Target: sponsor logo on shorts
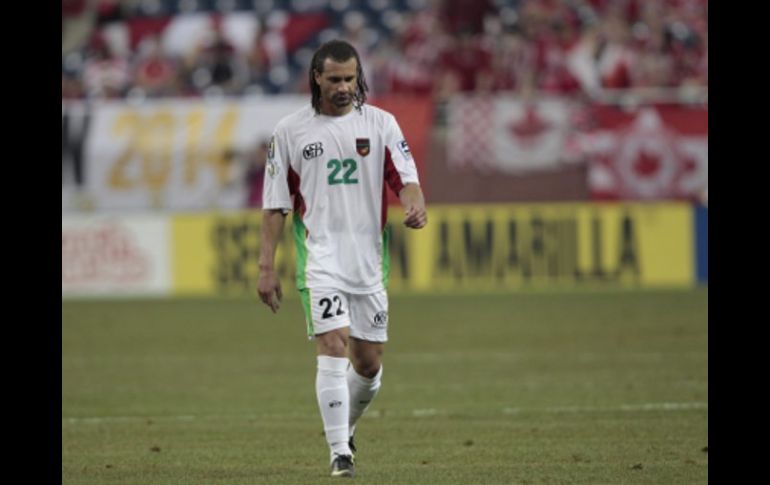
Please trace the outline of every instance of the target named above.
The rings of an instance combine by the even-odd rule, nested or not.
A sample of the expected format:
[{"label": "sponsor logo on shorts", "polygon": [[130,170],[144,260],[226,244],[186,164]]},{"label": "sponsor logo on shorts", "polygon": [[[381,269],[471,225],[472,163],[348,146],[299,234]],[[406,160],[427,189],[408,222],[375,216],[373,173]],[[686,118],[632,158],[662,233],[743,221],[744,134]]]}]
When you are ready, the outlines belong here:
[{"label": "sponsor logo on shorts", "polygon": [[329,408],[334,408],[338,407],[342,405],[342,402],[337,400],[336,400],[329,402]]},{"label": "sponsor logo on shorts", "polygon": [[381,311],[374,315],[373,319],[372,326],[376,328],[386,328],[388,321],[388,315],[387,311]]}]

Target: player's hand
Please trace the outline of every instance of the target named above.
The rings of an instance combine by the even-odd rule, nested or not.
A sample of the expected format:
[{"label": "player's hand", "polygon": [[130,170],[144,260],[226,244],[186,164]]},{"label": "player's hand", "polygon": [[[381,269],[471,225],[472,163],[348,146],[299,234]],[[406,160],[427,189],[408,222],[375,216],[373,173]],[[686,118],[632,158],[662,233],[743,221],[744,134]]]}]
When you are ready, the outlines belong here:
[{"label": "player's hand", "polygon": [[405,214],[405,218],[403,222],[407,227],[415,229],[419,229],[423,227],[427,224],[427,212],[425,207],[414,205],[407,207]]},{"label": "player's hand", "polygon": [[259,274],[258,287],[258,294],[263,303],[270,307],[272,312],[276,313],[280,307],[282,296],[282,292],[280,282],[274,270],[272,269],[262,269]]}]

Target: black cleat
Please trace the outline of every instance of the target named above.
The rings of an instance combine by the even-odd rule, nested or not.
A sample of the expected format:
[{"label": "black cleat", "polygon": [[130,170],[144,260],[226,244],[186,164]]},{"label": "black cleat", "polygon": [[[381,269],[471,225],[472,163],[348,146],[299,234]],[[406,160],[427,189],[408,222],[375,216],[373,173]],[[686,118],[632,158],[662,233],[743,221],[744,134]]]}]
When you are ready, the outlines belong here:
[{"label": "black cleat", "polygon": [[353,457],[349,455],[336,455],[331,465],[331,477],[354,477],[355,474]]}]

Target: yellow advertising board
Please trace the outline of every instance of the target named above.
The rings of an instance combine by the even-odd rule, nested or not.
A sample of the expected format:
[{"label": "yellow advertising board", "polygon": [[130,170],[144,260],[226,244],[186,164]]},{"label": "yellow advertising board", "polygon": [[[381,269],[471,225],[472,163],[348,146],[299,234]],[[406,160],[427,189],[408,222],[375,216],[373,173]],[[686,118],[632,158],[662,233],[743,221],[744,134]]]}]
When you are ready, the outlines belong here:
[{"label": "yellow advertising board", "polygon": [[[429,225],[421,230],[409,230],[402,225],[403,211],[396,206],[389,211],[390,239],[390,288],[391,292],[474,291],[500,291],[524,288],[568,288],[606,286],[625,287],[688,286],[694,284],[694,244],[692,208],[684,203],[544,203],[535,204],[434,205],[429,208]],[[215,214],[173,215],[172,273],[175,294],[256,295],[261,214],[259,210]],[[294,288],[294,250],[290,227],[292,219],[288,217],[276,257],[276,267],[286,294]]]},{"label": "yellow advertising board", "polygon": [[[195,214],[175,215],[172,220],[173,248],[172,253],[173,293],[179,295],[211,294],[229,296],[256,295],[258,268],[261,210],[211,214]],[[290,218],[289,218],[276,254],[276,267],[285,290],[294,287],[294,249],[290,231]]]},{"label": "yellow advertising board", "polygon": [[[411,231],[407,236],[405,254],[409,256],[410,277],[401,282],[404,288],[433,291],[452,290],[486,290],[493,291],[526,287],[569,287],[607,285],[640,287],[661,286],[685,286],[693,283],[693,243],[692,210],[688,204],[625,204],[603,203],[545,204],[432,206],[429,213],[429,225],[423,232]],[[400,254],[397,249],[390,254]]]}]

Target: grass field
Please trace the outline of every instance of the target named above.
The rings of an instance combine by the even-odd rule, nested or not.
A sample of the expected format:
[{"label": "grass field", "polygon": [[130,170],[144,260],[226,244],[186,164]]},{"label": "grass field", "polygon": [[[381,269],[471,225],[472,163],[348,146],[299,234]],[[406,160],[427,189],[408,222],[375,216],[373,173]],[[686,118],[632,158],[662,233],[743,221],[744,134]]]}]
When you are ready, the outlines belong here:
[{"label": "grass field", "polygon": [[[357,483],[381,484],[705,484],[708,480],[708,290],[703,289],[678,291],[528,292],[506,295],[391,297],[390,341],[386,350],[382,391],[358,426]],[[306,340],[299,299],[290,298],[276,316],[255,300],[218,299],[62,301],[62,484],[130,483],[135,484],[310,484],[340,481],[328,477],[328,455],[314,394],[315,366],[314,345]]]}]

